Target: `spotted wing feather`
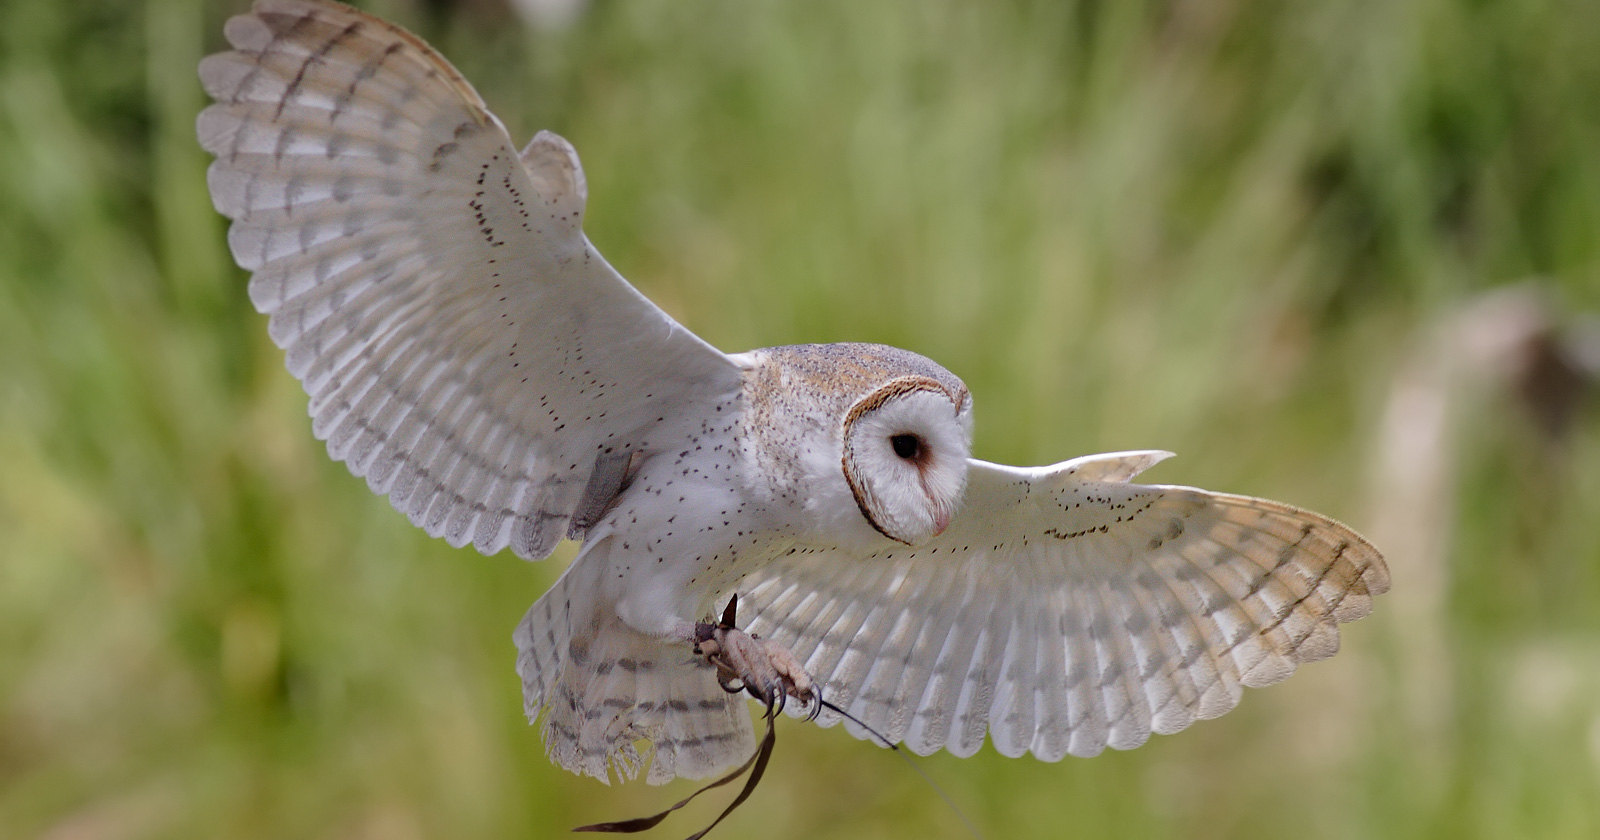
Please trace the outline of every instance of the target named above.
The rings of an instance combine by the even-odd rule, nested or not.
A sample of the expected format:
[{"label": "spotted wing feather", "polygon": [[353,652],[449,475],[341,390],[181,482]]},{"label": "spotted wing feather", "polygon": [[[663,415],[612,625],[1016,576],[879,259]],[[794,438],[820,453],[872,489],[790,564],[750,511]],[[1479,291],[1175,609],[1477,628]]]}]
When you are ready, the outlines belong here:
[{"label": "spotted wing feather", "polygon": [[509,544],[523,558],[544,557],[564,535],[580,535],[618,489],[631,454],[663,448],[690,435],[699,410],[733,400],[739,375],[729,359],[685,330],[628,285],[597,253],[580,230],[585,194],[581,168],[566,141],[544,132],[519,156],[503,127],[459,73],[416,36],[345,6],[308,0],[259,0],[251,13],[230,19],[225,32],[234,50],[205,58],[199,76],[215,103],[198,118],[200,143],[217,157],[208,174],[214,204],[233,221],[228,240],[239,265],[254,272],[249,293],[309,396],[314,430],[336,457],[430,534],[492,554]]},{"label": "spotted wing feather", "polygon": [[[963,757],[977,751],[987,733],[1005,756],[1030,752],[1047,761],[1139,746],[1153,733],[1170,733],[1233,709],[1245,688],[1284,680],[1301,663],[1330,657],[1338,648],[1337,624],[1361,618],[1390,583],[1383,559],[1367,541],[1337,521],[1280,503],[1189,488],[1130,484],[1130,478],[1168,454],[1147,452],[1094,456],[1031,470],[972,461],[965,507],[942,536],[924,547],[889,550],[863,559],[796,551],[740,585],[741,611],[752,617],[751,629],[790,647],[830,698],[869,726],[923,754],[943,748]],[[824,712],[825,726],[839,720]]]}]

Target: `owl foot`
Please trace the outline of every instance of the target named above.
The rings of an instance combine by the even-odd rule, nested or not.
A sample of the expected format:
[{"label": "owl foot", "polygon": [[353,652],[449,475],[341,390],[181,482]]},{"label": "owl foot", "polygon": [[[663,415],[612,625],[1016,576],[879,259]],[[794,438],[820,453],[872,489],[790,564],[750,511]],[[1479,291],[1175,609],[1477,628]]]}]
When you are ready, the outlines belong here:
[{"label": "owl foot", "polygon": [[720,621],[716,624],[700,623],[694,627],[695,652],[717,668],[718,683],[729,693],[746,691],[767,706],[781,711],[788,697],[812,706],[811,717],[821,711],[820,692],[796,657],[784,646],[738,629],[736,625],[737,595],[730,599]]}]

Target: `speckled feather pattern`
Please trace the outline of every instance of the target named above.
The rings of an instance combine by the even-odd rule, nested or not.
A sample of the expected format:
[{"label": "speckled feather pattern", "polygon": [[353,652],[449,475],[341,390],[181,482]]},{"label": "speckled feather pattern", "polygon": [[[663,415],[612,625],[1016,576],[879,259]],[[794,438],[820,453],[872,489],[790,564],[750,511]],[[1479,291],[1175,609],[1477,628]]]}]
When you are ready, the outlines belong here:
[{"label": "speckled feather pattern", "polygon": [[747,758],[754,740],[745,701],[724,692],[689,642],[694,622],[711,618],[735,591],[748,628],[788,647],[831,701],[911,749],[971,755],[989,738],[1001,753],[1051,759],[1130,747],[1232,709],[1244,687],[1270,684],[1338,649],[1338,624],[1363,617],[1390,582],[1379,552],[1344,524],[1285,504],[1188,488],[1130,483],[1165,453],[1113,453],[1026,470],[970,460],[971,398],[960,379],[921,355],[873,344],[796,345],[725,355],[688,332],[623,281],[582,234],[587,185],[574,150],[544,131],[521,152],[465,79],[421,40],[386,22],[327,0],[260,0],[225,27],[233,49],[203,60],[199,77],[215,103],[198,116],[199,142],[216,157],[207,179],[237,263],[253,273],[248,292],[308,395],[313,431],[337,458],[419,526],[455,545],[542,559],[565,537],[585,540],[575,562],[526,615],[514,634],[526,708],[558,765],[602,779],[704,777]]}]

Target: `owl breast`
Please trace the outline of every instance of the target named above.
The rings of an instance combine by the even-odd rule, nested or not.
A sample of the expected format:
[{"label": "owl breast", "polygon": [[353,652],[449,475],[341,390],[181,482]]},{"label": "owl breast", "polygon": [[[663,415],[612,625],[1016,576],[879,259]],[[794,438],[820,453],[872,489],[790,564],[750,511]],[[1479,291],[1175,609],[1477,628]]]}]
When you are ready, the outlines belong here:
[{"label": "owl breast", "polygon": [[654,616],[710,615],[712,600],[730,590],[740,577],[786,550],[793,542],[793,531],[770,482],[752,479],[759,467],[749,462],[754,452],[746,444],[745,397],[709,409],[695,433],[675,447],[646,456],[600,521],[589,531],[584,551],[605,556],[606,579],[599,584],[629,624],[644,630]]}]

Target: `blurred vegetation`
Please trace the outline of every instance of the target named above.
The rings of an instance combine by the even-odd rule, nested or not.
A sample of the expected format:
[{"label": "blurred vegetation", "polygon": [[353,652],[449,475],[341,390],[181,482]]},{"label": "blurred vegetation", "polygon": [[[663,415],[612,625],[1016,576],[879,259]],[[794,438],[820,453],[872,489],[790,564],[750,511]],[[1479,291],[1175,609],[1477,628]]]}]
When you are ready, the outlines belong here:
[{"label": "blurred vegetation", "polygon": [[[966,378],[979,403],[977,453],[994,460],[1039,464],[1087,452],[1162,446],[1182,453],[1152,478],[1288,499],[1350,520],[1389,552],[1395,587],[1372,618],[1346,628],[1344,653],[1246,699],[1237,712],[1130,752],[1062,762],[933,756],[920,763],[990,837],[1592,838],[1600,835],[1600,412],[1593,390],[1600,271],[1600,4],[1578,0],[1355,0],[1343,3],[1161,2],[594,2],[567,29],[536,31],[499,1],[370,3],[443,48],[521,138],[548,126],[575,142],[590,175],[589,233],[616,266],[688,326],[727,350],[799,341],[875,340],[918,349]],[[571,554],[537,565],[471,555],[428,540],[325,455],[309,433],[302,396],[249,304],[208,197],[192,121],[204,102],[193,69],[245,2],[5,0],[0,28],[0,837],[540,837],[661,807],[684,790],[601,785],[554,769],[521,714],[511,628]],[[962,837],[960,823],[896,757],[843,734],[787,721],[764,787],[719,833],[769,838]],[[698,816],[678,816],[655,835],[687,834]]]}]

